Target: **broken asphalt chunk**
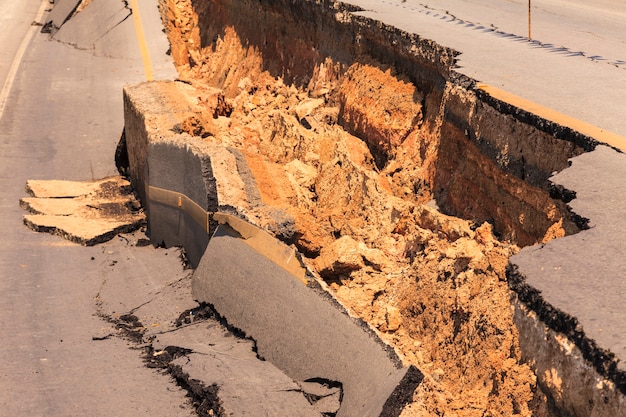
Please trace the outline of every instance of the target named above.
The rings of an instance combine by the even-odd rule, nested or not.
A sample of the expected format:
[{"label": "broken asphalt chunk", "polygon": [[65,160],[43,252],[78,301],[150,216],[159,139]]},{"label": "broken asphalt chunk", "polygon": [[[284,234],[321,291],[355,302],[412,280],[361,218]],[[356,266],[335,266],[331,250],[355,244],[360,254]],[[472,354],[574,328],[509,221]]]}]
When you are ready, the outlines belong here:
[{"label": "broken asphalt chunk", "polygon": [[23,217],[24,223],[34,231],[56,234],[74,242],[89,246],[109,240],[119,233],[126,233],[137,229],[145,223],[145,216],[130,187],[130,182],[118,176],[95,181],[37,181],[31,180],[27,182],[26,189],[33,197],[22,198],[19,205],[30,213]]}]

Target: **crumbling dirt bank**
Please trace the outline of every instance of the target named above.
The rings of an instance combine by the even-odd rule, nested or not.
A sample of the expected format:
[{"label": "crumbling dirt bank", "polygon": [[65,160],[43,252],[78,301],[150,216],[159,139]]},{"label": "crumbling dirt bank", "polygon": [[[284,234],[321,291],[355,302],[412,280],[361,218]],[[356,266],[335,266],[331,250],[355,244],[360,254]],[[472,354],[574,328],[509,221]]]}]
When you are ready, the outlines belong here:
[{"label": "crumbling dirt bank", "polygon": [[508,258],[520,247],[578,231],[562,201],[551,198],[547,176],[566,167],[568,158],[584,152],[586,143],[571,132],[558,131],[476,92],[471,81],[460,78],[453,70],[455,52],[420,38],[350,15],[347,6],[329,1],[214,1],[166,0],[162,9],[180,78],[195,87],[193,101],[198,110],[179,125],[180,131],[241,152],[255,181],[260,201],[255,206],[235,207],[241,215],[295,245],[336,296],[354,314],[364,319],[387,340],[407,363],[414,364],[427,375],[402,415],[490,416],[547,415],[549,410],[530,367],[522,362],[505,273]]}]

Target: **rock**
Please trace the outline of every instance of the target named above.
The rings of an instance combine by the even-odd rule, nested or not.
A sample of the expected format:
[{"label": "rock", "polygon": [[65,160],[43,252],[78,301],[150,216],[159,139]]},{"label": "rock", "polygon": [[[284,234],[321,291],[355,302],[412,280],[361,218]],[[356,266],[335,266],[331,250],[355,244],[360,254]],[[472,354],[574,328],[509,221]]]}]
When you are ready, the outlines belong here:
[{"label": "rock", "polygon": [[324,105],[326,101],[322,98],[315,99],[306,99],[302,101],[296,106],[295,111],[298,119],[302,119],[314,113],[316,109]]},{"label": "rock", "polygon": [[493,247],[494,242],[496,240],[493,234],[493,227],[490,223],[486,222],[479,227],[475,230],[475,235],[477,242],[489,248]]},{"label": "rock", "polygon": [[567,234],[563,227],[563,220],[562,218],[557,222],[556,222],[551,226],[549,227],[541,241],[542,245],[554,239],[563,237]]},{"label": "rock", "polygon": [[455,241],[462,237],[474,238],[474,232],[472,231],[468,222],[457,218],[445,215],[433,208],[426,205],[423,205],[417,208],[416,216],[421,227],[427,229],[431,230],[436,233],[438,232],[442,233],[451,241]]},{"label": "rock", "polygon": [[400,311],[397,307],[389,305],[391,306],[387,306],[386,317],[386,327],[388,332],[394,332],[399,329],[403,322],[402,317]]},{"label": "rock", "polygon": [[363,242],[359,246],[359,250],[366,263],[370,265],[375,269],[379,271],[383,269],[386,266],[390,264],[390,262],[384,252],[378,249],[371,249],[367,247]]},{"label": "rock", "polygon": [[467,238],[461,238],[456,241],[447,249],[445,253],[447,258],[454,259],[458,259],[462,258],[467,259],[480,259],[484,257],[484,254],[479,244],[475,240]]},{"label": "rock", "polygon": [[317,169],[314,167],[298,160],[293,160],[285,165],[285,170],[290,177],[290,180],[296,184],[301,187],[308,188],[312,187],[315,183],[317,176]]},{"label": "rock", "polygon": [[363,268],[365,264],[359,248],[359,243],[349,236],[343,236],[328,246],[322,249],[319,257],[315,259],[314,264],[320,275],[326,278],[335,277],[338,275],[346,274]]}]

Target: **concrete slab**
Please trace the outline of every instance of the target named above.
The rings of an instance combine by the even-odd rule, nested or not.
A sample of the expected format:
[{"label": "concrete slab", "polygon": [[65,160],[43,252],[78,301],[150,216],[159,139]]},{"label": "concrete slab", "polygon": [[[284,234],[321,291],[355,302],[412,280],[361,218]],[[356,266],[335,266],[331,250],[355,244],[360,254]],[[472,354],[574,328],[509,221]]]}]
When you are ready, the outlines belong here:
[{"label": "concrete slab", "polygon": [[626,155],[605,146],[598,146],[596,150],[573,158],[571,167],[554,176],[551,181],[575,193],[575,198],[568,204],[576,215],[588,219],[589,229],[545,244],[525,248],[509,261],[518,268],[513,277],[513,285],[521,300],[538,313],[539,317],[554,330],[566,334],[581,350],[586,359],[605,377],[613,381],[622,392],[626,394],[626,339],[623,335],[623,325],[626,321],[626,310],[621,306],[626,292],[626,266],[623,261],[626,256],[623,231],[626,227],[626,219],[623,214],[626,203],[626,185],[623,180],[626,175]]},{"label": "concrete slab", "polygon": [[155,242],[170,246],[182,245],[186,248],[188,259],[193,267],[197,266],[203,254],[211,232],[211,215],[218,211],[244,213],[248,215],[263,217],[256,224],[266,222],[266,229],[287,235],[293,222],[283,210],[264,207],[253,176],[244,156],[237,150],[213,141],[191,136],[181,130],[181,126],[204,111],[191,99],[196,93],[192,86],[179,82],[150,82],[124,88],[125,108],[125,138],[130,174],[134,186],[148,213],[150,235]]},{"label": "concrete slab", "polygon": [[353,318],[323,290],[305,285],[288,271],[257,252],[229,225],[220,225],[212,237],[192,280],[192,294],[196,300],[210,304],[233,326],[240,329],[255,340],[258,354],[275,365],[296,381],[328,380],[340,383],[343,388],[343,400],[337,416],[397,416],[422,380],[422,375],[415,367],[404,368],[393,351],[387,346],[363,323]]},{"label": "concrete slab", "polygon": [[53,9],[46,18],[41,32],[53,34],[57,32],[76,10],[82,0],[56,0]]}]

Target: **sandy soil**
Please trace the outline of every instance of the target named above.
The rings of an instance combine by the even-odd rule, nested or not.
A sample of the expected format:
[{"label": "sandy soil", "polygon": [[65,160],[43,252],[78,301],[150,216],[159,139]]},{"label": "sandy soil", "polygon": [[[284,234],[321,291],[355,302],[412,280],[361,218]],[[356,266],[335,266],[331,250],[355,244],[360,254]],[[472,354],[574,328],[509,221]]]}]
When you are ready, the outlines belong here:
[{"label": "sandy soil", "polygon": [[402,416],[526,416],[547,414],[542,395],[537,391],[536,379],[529,366],[521,361],[505,272],[508,258],[519,249],[515,244],[496,240],[491,223],[480,224],[441,214],[431,202],[432,161],[437,158],[436,145],[423,128],[419,91],[392,70],[374,62],[355,64],[347,68],[329,61],[315,69],[308,87],[299,89],[262,70],[262,57],[251,48],[245,48],[232,27],[227,29],[214,48],[200,48],[197,17],[187,0],[169,0],[167,14],[173,56],[177,60],[180,76],[199,89],[198,101],[206,106],[206,114],[196,116],[182,127],[189,133],[239,149],[245,156],[257,182],[264,204],[282,209],[294,219],[296,234],[293,242],[306,257],[308,266],[316,271],[350,312],[368,322],[399,354],[404,362],[416,365],[427,376]]}]

